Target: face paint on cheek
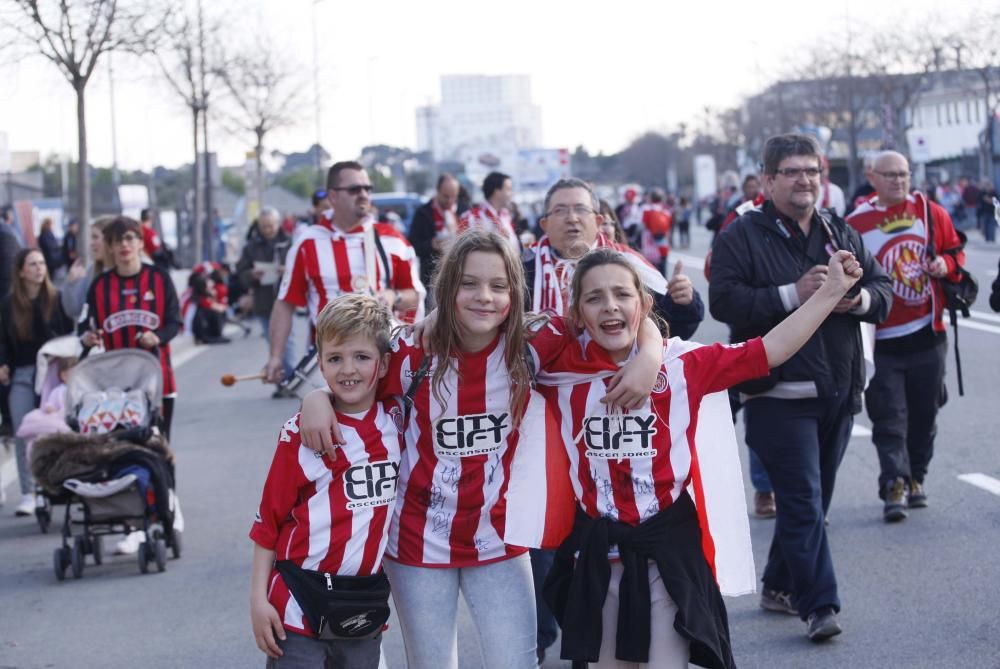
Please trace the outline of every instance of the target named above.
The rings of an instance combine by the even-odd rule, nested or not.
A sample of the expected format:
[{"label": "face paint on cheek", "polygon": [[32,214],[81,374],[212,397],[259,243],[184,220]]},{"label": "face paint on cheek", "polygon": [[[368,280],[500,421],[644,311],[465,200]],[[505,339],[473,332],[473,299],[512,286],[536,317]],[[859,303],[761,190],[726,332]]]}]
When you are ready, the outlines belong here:
[{"label": "face paint on cheek", "polygon": [[369,389],[373,388],[376,384],[378,379],[378,373],[380,364],[377,360],[373,370],[372,375],[368,382],[367,387]]},{"label": "face paint on cheek", "polygon": [[510,312],[511,308],[510,303],[509,303],[501,309],[501,321],[505,321]]}]

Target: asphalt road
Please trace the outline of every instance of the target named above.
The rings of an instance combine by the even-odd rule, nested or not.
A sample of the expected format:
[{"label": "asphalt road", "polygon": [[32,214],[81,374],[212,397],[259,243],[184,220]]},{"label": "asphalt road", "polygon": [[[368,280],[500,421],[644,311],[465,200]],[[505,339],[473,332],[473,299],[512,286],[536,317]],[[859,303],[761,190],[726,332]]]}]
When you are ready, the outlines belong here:
[{"label": "asphalt road", "polygon": [[[40,534],[33,521],[11,517],[15,487],[7,478],[8,505],[0,510],[0,669],[103,667],[260,667],[264,659],[254,646],[248,622],[249,530],[279,427],[298,408],[294,401],[270,399],[266,388],[252,382],[225,389],[217,381],[224,372],[255,372],[263,361],[263,343],[256,337],[201,351],[181,366],[173,448],[177,456],[178,486],[186,521],[183,558],[169,561],[166,573],[142,576],[133,557],[107,558],[103,567],[88,565],[81,580],[55,581],[50,562],[59,537]],[[787,668],[813,667],[1000,668],[1000,489],[992,493],[958,477],[978,472],[1000,482],[996,413],[1000,406],[1000,318],[987,312],[983,296],[973,325],[960,330],[967,396],[960,398],[955,387],[953,354],[949,354],[950,403],[940,413],[937,452],[927,484],[931,506],[893,527],[883,524],[876,492],[877,462],[863,412],[841,469],[828,528],[843,601],[843,635],[820,647],[807,642],[799,620],[759,610],[756,595],[727,600],[737,661],[740,667]],[[986,289],[995,276],[998,249],[973,240],[968,263]],[[677,252],[705,297],[706,288],[697,264],[707,245],[707,233],[696,227],[693,249]],[[464,615],[459,637],[461,667],[481,667],[475,632]],[[750,520],[758,571],[763,567],[773,525],[771,520]],[[398,629],[392,622],[383,647],[390,669],[405,667]],[[708,318],[695,337],[702,343],[725,339],[726,330]],[[550,660],[545,667],[568,667],[568,663]]]}]

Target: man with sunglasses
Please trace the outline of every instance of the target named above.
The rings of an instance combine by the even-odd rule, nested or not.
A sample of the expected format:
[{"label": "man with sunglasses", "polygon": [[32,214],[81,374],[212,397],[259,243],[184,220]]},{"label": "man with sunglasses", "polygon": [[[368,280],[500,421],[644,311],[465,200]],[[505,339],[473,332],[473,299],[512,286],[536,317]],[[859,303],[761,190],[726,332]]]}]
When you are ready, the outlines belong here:
[{"label": "man with sunglasses", "polygon": [[327,200],[333,209],[323,212],[316,223],[306,228],[294,241],[287,255],[284,273],[270,319],[270,355],[264,370],[268,382],[277,383],[282,377],[282,354],[290,333],[294,311],[298,307],[308,307],[310,319],[314,325],[318,314],[329,301],[344,293],[370,293],[392,309],[398,318],[409,319],[422,313],[425,290],[421,282],[413,249],[407,241],[393,226],[374,222],[371,218],[371,182],[363,165],[353,161],[343,161],[330,166],[327,179]]},{"label": "man with sunglasses", "polygon": [[892,297],[889,278],[864,246],[860,236],[835,214],[816,210],[821,184],[821,153],[814,138],[793,134],[771,137],[764,146],[764,184],[770,199],[737,218],[715,241],[708,301],[713,317],[731,326],[734,342],[765,334],[804,302],[825,282],[829,257],[841,248],[854,253],[865,272],[857,291],[851,291],[798,353],[766,377],[737,386],[746,411],[746,442],[763,463],[774,489],[777,517],[768,562],[764,570],[760,606],[766,610],[795,615],[807,623],[807,637],[820,642],[842,632],[836,616],[841,607],[824,520],[831,501],[837,470],[850,437],[854,414],[860,410],[865,377],[860,321],[879,323],[887,316]]},{"label": "man with sunglasses", "polygon": [[963,244],[947,211],[920,192],[910,192],[911,175],[907,158],[894,151],[884,151],[875,156],[870,177],[877,195],[861,204],[847,219],[892,280],[892,302],[888,318],[877,327],[875,338],[875,374],[865,394],[866,407],[873,424],[872,435],[880,461],[879,494],[883,501],[883,520],[894,523],[907,518],[907,508],[922,508],[928,506],[923,484],[933,452],[937,412],[942,403],[947,341],[943,315],[945,303],[943,281],[959,282],[964,259]]}]

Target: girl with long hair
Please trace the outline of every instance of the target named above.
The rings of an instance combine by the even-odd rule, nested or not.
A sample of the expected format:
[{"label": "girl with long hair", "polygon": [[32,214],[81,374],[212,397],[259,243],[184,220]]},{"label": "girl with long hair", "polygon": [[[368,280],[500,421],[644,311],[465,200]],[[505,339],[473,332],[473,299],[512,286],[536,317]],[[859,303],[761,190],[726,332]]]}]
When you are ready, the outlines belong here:
[{"label": "girl with long hair", "polygon": [[[50,339],[73,331],[73,322],[63,311],[57,290],[50,280],[44,257],[39,249],[21,249],[15,257],[12,280],[12,292],[0,304],[0,383],[11,386],[9,400],[15,434],[26,414],[37,407],[38,399],[35,393],[35,369],[38,350]],[[17,438],[15,451],[22,498],[14,513],[19,516],[32,515],[35,507],[32,480],[25,440]]]},{"label": "girl with long hair", "polygon": [[[554,408],[569,460],[569,477],[579,506],[573,531],[560,547],[544,588],[546,600],[562,627],[562,657],[600,667],[687,667],[689,662],[706,667],[734,668],[726,611],[719,584],[736,572],[747,590],[753,587],[748,528],[736,450],[714,439],[702,453],[695,442],[703,397],[764,374],[792,356],[804,344],[862,273],[854,255],[838,250],[830,260],[828,281],[804,304],[763,337],[739,344],[703,346],[675,338],[663,341],[654,390],[638,410],[622,414],[598,402],[604,379],[568,373],[557,364],[539,374],[540,391]],[[573,279],[570,317],[583,332],[575,344],[589,360],[617,366],[634,358],[638,323],[651,312],[651,299],[634,268],[620,252],[600,247],[579,260]],[[736,486],[713,485],[725,471],[735,471]],[[733,538],[727,534],[745,533],[742,550],[725,551]],[[728,427],[728,405],[721,399],[722,423]]]},{"label": "girl with long hair", "polygon": [[92,221],[89,227],[89,240],[88,244],[90,264],[86,265],[78,259],[70,267],[67,273],[65,282],[61,291],[63,310],[75,320],[78,319],[86,302],[87,291],[92,281],[114,265],[114,261],[110,258],[110,248],[105,242],[103,234],[104,229],[115,217],[105,216]]},{"label": "girl with long hair", "polygon": [[[499,669],[537,667],[534,589],[527,549],[505,543],[507,499],[516,449],[522,440],[538,437],[518,429],[531,399],[532,367],[543,370],[563,354],[572,338],[557,318],[536,329],[526,325],[524,315],[525,288],[522,265],[508,242],[495,233],[475,229],[459,236],[442,258],[434,286],[438,314],[426,352],[418,346],[415,334],[405,335],[394,342],[389,369],[378,395],[410,396],[410,409],[397,485],[397,503],[389,534],[385,561],[410,669],[457,668],[457,604],[461,591],[479,634],[484,666]],[[311,446],[318,435],[328,437],[335,426],[328,399],[321,391],[305,398],[301,423],[304,441]],[[659,358],[658,339],[631,370],[641,378],[627,402],[647,394],[653,383],[650,360]],[[643,332],[657,339],[653,323]]]}]

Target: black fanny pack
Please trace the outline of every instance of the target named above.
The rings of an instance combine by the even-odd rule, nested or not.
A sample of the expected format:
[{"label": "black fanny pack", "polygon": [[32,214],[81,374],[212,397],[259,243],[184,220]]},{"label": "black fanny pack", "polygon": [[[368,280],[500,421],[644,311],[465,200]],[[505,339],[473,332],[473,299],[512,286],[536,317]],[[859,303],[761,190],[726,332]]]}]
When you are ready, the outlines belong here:
[{"label": "black fanny pack", "polygon": [[290,561],[277,561],[276,568],[298,603],[317,638],[326,639],[364,639],[378,636],[390,615],[389,600],[390,584],[384,572],[364,577],[341,576],[303,569]]}]

